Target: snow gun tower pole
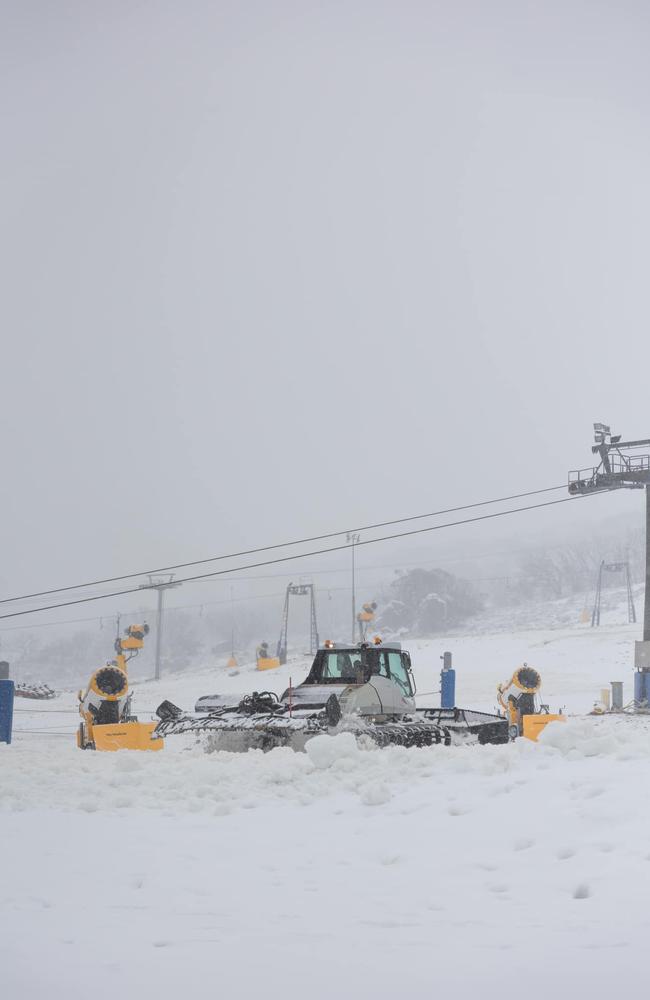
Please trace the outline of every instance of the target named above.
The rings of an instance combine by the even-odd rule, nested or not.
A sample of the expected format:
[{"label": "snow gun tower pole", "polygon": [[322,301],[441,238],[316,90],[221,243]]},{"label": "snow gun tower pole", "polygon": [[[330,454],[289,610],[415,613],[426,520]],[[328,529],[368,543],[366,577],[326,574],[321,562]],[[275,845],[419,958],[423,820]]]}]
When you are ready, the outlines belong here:
[{"label": "snow gun tower pole", "polygon": [[355,583],[355,545],[360,542],[360,533],[347,532],[346,539],[351,548],[351,581],[352,585],[351,589],[352,593],[351,597],[352,619],[351,640],[354,644],[356,636],[356,606]]},{"label": "snow gun tower pole", "polygon": [[650,447],[650,438],[623,442],[620,435],[612,435],[610,426],[600,423],[594,423],[594,444],[591,452],[600,456],[600,464],[594,467],[569,472],[568,490],[571,495],[586,495],[590,493],[620,489],[644,489],[646,497],[645,582],[643,640],[635,643],[635,665],[634,698],[636,706],[650,704],[650,453],[639,454],[639,449]]}]

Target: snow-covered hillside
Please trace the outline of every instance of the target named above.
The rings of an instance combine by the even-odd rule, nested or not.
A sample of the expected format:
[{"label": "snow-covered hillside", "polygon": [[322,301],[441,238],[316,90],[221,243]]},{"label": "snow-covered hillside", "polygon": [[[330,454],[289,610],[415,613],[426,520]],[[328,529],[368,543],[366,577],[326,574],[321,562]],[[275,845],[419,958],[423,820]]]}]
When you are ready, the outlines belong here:
[{"label": "snow-covered hillside", "polygon": [[[638,626],[606,626],[598,630],[577,626],[452,637],[410,645],[422,702],[435,703],[441,652],[452,649],[458,673],[458,704],[486,708],[494,706],[495,685],[525,659],[539,669],[550,708],[566,706],[571,718],[548,728],[543,742],[493,747],[361,750],[348,734],[316,740],[306,755],[283,751],[207,755],[170,738],[162,754],[79,752],[74,746],[74,695],[35,705],[17,702],[15,743],[0,747],[0,811],[5,847],[0,893],[2,994],[11,998],[177,997],[183,993],[243,997],[391,997],[404,992],[495,998],[512,989],[531,998],[585,993],[594,998],[639,986],[645,978],[646,900],[650,887],[648,760],[650,729],[644,718],[587,717],[601,686],[622,679],[631,697],[632,647]],[[280,688],[303,679],[309,660],[298,656],[280,671],[257,674],[249,665],[231,677],[223,667],[136,685],[134,708],[145,719],[164,696],[189,709],[198,695],[220,691]]]}]

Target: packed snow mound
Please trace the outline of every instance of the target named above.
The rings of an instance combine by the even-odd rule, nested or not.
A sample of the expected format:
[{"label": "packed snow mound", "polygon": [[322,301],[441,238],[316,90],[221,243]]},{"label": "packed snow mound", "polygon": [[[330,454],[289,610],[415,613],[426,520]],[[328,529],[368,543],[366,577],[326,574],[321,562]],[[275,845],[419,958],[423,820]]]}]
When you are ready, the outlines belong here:
[{"label": "packed snow mound", "polygon": [[196,813],[223,815],[237,809],[252,809],[271,804],[294,803],[304,805],[336,795],[354,796],[371,805],[389,801],[393,794],[438,774],[468,771],[477,774],[501,773],[515,766],[520,753],[512,747],[424,748],[389,747],[381,750],[373,745],[361,748],[349,732],[333,736],[317,736],[308,742],[306,754],[279,747],[267,753],[257,750],[241,753],[217,752],[207,755],[199,748],[182,753],[148,753],[124,750],[113,753],[82,753],[73,746],[63,748],[55,755],[41,747],[0,745],[0,810],[22,810],[33,807],[96,812],[135,810],[155,811],[165,815]]},{"label": "packed snow mound", "polygon": [[565,757],[572,760],[588,757],[612,757],[622,760],[626,760],[647,757],[650,750],[650,717],[622,715],[603,718],[594,717],[583,719],[578,718],[549,723],[541,733],[538,742],[545,749],[557,751]]},{"label": "packed snow mound", "polygon": [[308,741],[306,745],[306,752],[312,764],[319,769],[328,769],[340,761],[355,759],[360,752],[355,737],[350,733],[342,733],[334,736],[323,735],[317,736]]},{"label": "packed snow mound", "polygon": [[292,803],[305,805],[337,795],[350,796],[367,805],[382,805],[423,782],[481,781],[485,787],[515,773],[528,782],[536,771],[550,768],[558,757],[572,762],[597,757],[621,761],[647,757],[650,746],[650,720],[627,717],[573,719],[548,725],[537,744],[522,739],[504,746],[436,747],[420,748],[360,746],[351,733],[316,736],[307,743],[306,754],[279,747],[266,754],[258,749],[241,754],[222,752],[206,755],[201,749],[153,754],[126,750],[113,753],[82,753],[72,744],[53,750],[31,744],[0,745],[0,810],[21,810],[34,807],[88,812],[153,811],[166,815],[197,813],[224,815],[237,810]]}]

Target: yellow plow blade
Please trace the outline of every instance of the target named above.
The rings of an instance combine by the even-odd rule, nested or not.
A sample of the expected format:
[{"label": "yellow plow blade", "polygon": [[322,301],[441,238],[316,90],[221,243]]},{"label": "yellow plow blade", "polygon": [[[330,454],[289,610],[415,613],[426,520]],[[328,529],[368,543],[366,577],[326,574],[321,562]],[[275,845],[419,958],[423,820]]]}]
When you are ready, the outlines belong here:
[{"label": "yellow plow blade", "polygon": [[151,739],[151,735],[156,726],[155,722],[146,723],[136,722],[121,723],[98,725],[93,725],[92,736],[97,751],[113,751],[122,749],[156,751],[163,749],[164,743],[162,738]]},{"label": "yellow plow blade", "polygon": [[533,741],[537,741],[539,735],[546,725],[555,721],[565,721],[567,716],[556,714],[536,714],[532,715],[527,715],[523,716],[523,736]]}]

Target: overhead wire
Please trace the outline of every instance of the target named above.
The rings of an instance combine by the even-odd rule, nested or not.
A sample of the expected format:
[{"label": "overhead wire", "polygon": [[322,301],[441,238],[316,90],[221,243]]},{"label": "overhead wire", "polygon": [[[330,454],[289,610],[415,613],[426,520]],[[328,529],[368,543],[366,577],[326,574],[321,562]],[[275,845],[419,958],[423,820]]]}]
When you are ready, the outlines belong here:
[{"label": "overhead wire", "polygon": [[[552,551],[566,548],[563,544],[527,548],[477,552],[462,556],[452,557],[447,556],[430,559],[407,562],[395,562],[374,564],[356,567],[356,573],[368,573],[388,569],[399,569],[432,565],[443,568],[448,565],[454,565],[465,562],[474,562],[478,559],[492,559],[505,556],[509,557],[523,555],[527,555],[540,551]],[[282,572],[234,578],[231,582],[227,575],[214,581],[218,583],[267,580],[272,579],[286,579],[286,573]],[[344,567],[329,569],[317,569],[311,568],[300,569],[300,577],[316,577],[328,575],[349,575],[349,570]],[[208,579],[202,582],[212,582]]]},{"label": "overhead wire", "polygon": [[[513,514],[583,499],[585,495],[577,494],[562,499],[524,506],[445,523],[441,525],[434,525],[356,542],[355,547],[368,545],[403,537],[411,536],[457,526],[484,521]],[[219,570],[184,578],[174,582],[178,584],[209,578],[291,561],[306,557],[349,549],[349,543],[339,545],[310,551],[223,570]],[[76,599],[51,605],[27,609],[0,615],[0,620],[17,617],[79,604],[141,592],[143,588],[135,587],[109,593]],[[592,496],[606,491],[602,490],[587,495]]]},{"label": "overhead wire", "polygon": [[[100,585],[202,565],[212,562],[221,561],[333,538],[348,533],[366,531],[481,507],[542,494],[567,488],[565,483],[560,486],[555,486],[449,508],[427,513],[405,517],[353,528],[349,528],[309,537],[207,558],[91,581],[83,583],[52,588],[38,592],[0,599],[0,604],[12,603],[88,587]],[[265,566],[273,563],[259,563],[254,566]],[[205,574],[209,576],[220,574]]]},{"label": "overhead wire", "polygon": [[[356,574],[372,573],[387,569],[401,569],[434,565],[439,568],[478,559],[516,556],[538,551],[538,549],[506,549],[508,550],[486,551],[452,559],[448,557],[405,562],[373,564],[369,566],[356,566]],[[104,621],[108,623],[115,617],[115,613],[105,613],[101,615],[28,624],[0,627],[0,633],[17,630],[27,630],[75,624],[92,623]],[[269,599],[284,595],[283,591],[265,594],[255,594],[213,601],[203,601],[191,604],[171,605],[165,608],[168,613],[180,610],[189,610],[201,607],[211,607],[234,603],[247,603],[254,600]],[[224,575],[218,579],[208,578],[193,582],[204,583],[215,582],[219,583],[256,581],[288,578],[286,572],[230,578]],[[317,577],[327,575],[349,575],[349,569],[341,567],[334,569],[305,569],[300,571],[300,577]],[[512,578],[507,573],[491,577],[472,577],[471,582],[503,581]],[[138,608],[136,612],[145,615],[152,615],[156,613],[155,608]],[[328,592],[350,591],[350,587],[336,587],[328,586]],[[565,548],[561,545],[539,547],[545,551]],[[517,574],[518,579],[527,578]]]},{"label": "overhead wire", "polygon": [[[173,605],[166,608],[166,612],[172,612],[207,607],[221,606],[233,603],[247,603],[253,600],[266,600],[283,596],[285,591],[276,591],[272,593],[249,595],[245,596],[214,601],[205,601],[184,605]],[[116,618],[115,614],[106,613],[100,616],[88,616],[80,618],[4,627],[0,628],[0,632],[50,627],[73,624],[92,622],[92,623],[104,621],[108,624]],[[137,613],[144,615],[153,615],[157,613],[155,608],[138,608]],[[332,592],[341,591],[349,591],[349,587],[331,587],[327,589]],[[31,609],[35,611],[40,609]]]}]

